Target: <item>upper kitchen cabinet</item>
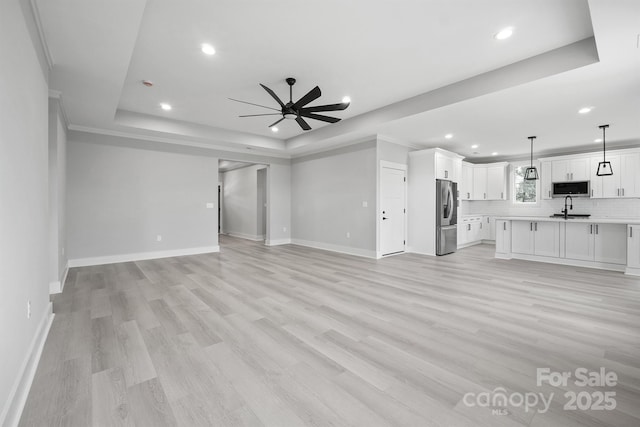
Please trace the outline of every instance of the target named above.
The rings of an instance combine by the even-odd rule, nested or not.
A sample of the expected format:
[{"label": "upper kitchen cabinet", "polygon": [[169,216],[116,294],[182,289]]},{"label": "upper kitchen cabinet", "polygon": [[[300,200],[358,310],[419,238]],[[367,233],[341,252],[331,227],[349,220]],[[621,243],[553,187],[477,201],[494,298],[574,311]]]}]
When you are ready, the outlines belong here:
[{"label": "upper kitchen cabinet", "polygon": [[613,175],[605,176],[597,176],[597,171],[598,163],[602,161],[602,156],[596,156],[591,158],[591,197],[596,198],[627,198],[640,197],[640,153],[625,153],[621,154],[607,156],[606,160],[610,162]]},{"label": "upper kitchen cabinet", "polygon": [[471,200],[473,193],[473,166],[469,163],[463,161],[461,167],[461,179],[458,188],[461,201],[462,200]]},{"label": "upper kitchen cabinet", "polygon": [[541,161],[540,174],[540,193],[541,199],[547,200],[552,199],[553,186],[552,185],[552,161]]},{"label": "upper kitchen cabinet", "polygon": [[508,162],[473,165],[473,170],[472,177],[473,183],[472,200],[506,200],[507,194],[506,188],[507,182],[507,170]]},{"label": "upper kitchen cabinet", "polygon": [[436,179],[449,180],[458,183],[460,182],[461,177],[462,157],[454,153],[452,153],[442,150],[435,151],[435,175]]},{"label": "upper kitchen cabinet", "polygon": [[590,179],[590,163],[589,158],[573,158],[575,159],[556,160],[552,161],[552,182],[586,181]]}]

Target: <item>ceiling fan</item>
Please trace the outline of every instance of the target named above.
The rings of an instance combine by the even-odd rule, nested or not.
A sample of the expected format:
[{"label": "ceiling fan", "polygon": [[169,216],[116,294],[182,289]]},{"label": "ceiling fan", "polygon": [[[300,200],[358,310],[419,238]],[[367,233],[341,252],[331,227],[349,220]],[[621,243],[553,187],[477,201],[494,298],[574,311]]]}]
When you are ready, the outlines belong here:
[{"label": "ceiling fan", "polygon": [[319,112],[336,111],[344,110],[351,104],[347,102],[336,104],[304,107],[321,96],[321,89],[317,86],[311,90],[304,96],[294,103],[292,100],[292,87],[297,82],[295,78],[290,77],[285,80],[289,86],[290,100],[286,104],[276,95],[274,91],[262,84],[260,84],[276,101],[279,105],[280,109],[275,108],[230,98],[229,99],[234,101],[266,108],[277,111],[278,113],[243,115],[238,117],[250,117],[276,115],[280,115],[283,117],[268,126],[271,128],[285,119],[295,120],[304,131],[311,130],[311,128],[304,118],[308,118],[331,123],[335,123],[341,120],[340,118],[331,117],[315,113]]}]

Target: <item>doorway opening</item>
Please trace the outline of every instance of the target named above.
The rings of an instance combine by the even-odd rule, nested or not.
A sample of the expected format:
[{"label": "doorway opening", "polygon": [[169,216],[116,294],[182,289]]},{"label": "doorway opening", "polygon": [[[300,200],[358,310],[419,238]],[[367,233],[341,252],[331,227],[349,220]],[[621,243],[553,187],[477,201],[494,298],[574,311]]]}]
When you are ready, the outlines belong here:
[{"label": "doorway opening", "polygon": [[264,243],[268,236],[267,226],[268,220],[267,180],[268,166],[264,164],[260,164],[220,159],[219,164],[218,191],[218,226],[219,240],[221,247],[233,239],[225,239],[226,236]]}]

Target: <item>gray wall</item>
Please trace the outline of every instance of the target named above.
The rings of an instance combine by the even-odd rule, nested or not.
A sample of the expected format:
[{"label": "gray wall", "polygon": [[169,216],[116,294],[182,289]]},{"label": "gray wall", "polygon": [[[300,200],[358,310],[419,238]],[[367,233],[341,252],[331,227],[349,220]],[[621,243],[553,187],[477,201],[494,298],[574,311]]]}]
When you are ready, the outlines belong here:
[{"label": "gray wall", "polygon": [[265,165],[255,165],[230,171],[223,173],[223,219],[222,231],[227,234],[239,237],[256,240],[264,238],[259,229],[258,224],[261,220],[258,210],[259,199],[258,194],[259,185],[258,178],[258,170],[265,169]]},{"label": "gray wall", "polygon": [[267,201],[267,168],[257,169],[257,207],[256,205],[257,213],[257,234],[263,238],[266,237],[266,231],[267,211],[266,207]]},{"label": "gray wall", "polygon": [[[301,244],[367,256],[376,256],[376,230],[375,215],[377,188],[376,184],[377,178],[377,149],[375,140],[327,152],[295,159],[292,163],[292,212],[293,242]],[[368,207],[363,207],[363,202],[367,202]]]},{"label": "gray wall", "polygon": [[49,98],[49,134],[48,138],[49,184],[49,271],[50,291],[59,292],[62,287],[67,264],[66,250],[66,143],[67,137],[65,124],[63,120],[58,99]]},{"label": "gray wall", "polygon": [[268,169],[267,176],[267,238],[265,243],[268,245],[273,245],[290,243],[291,239],[291,214],[292,170],[290,164],[271,163]]},{"label": "gray wall", "polygon": [[[34,21],[26,21],[21,8],[29,3],[15,0],[3,1],[0,16],[0,51],[3,55],[0,70],[0,299],[0,329],[2,361],[0,365],[0,425],[13,425],[20,410],[20,386],[26,365],[37,350],[38,332],[45,332],[49,313],[48,234],[48,97],[47,77],[44,73],[30,34]],[[32,316],[27,320],[27,300],[31,300]]]},{"label": "gray wall", "polygon": [[[199,249],[212,249],[218,245],[217,226],[217,202],[218,158],[199,156],[179,153],[130,148],[123,146],[87,143],[80,135],[72,133],[69,138],[67,167],[68,171],[67,209],[68,215],[68,255],[73,265],[78,265],[78,259],[170,251],[184,251]],[[206,203],[213,203],[213,209],[206,208]],[[162,241],[157,242],[156,235],[162,235]]]}]

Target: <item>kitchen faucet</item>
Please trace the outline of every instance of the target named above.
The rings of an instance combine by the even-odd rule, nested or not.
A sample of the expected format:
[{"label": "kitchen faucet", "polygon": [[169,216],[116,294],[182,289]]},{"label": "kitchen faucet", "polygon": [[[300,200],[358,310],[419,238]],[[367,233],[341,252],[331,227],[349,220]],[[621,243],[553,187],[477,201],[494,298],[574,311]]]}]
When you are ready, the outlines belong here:
[{"label": "kitchen faucet", "polygon": [[571,201],[570,204],[569,209],[573,210],[572,201],[573,201],[571,196],[570,195],[566,195],[568,196],[565,196],[564,206],[564,210],[563,210],[560,212],[564,214],[564,217],[565,221],[568,217],[567,200],[568,199],[572,200]]}]

